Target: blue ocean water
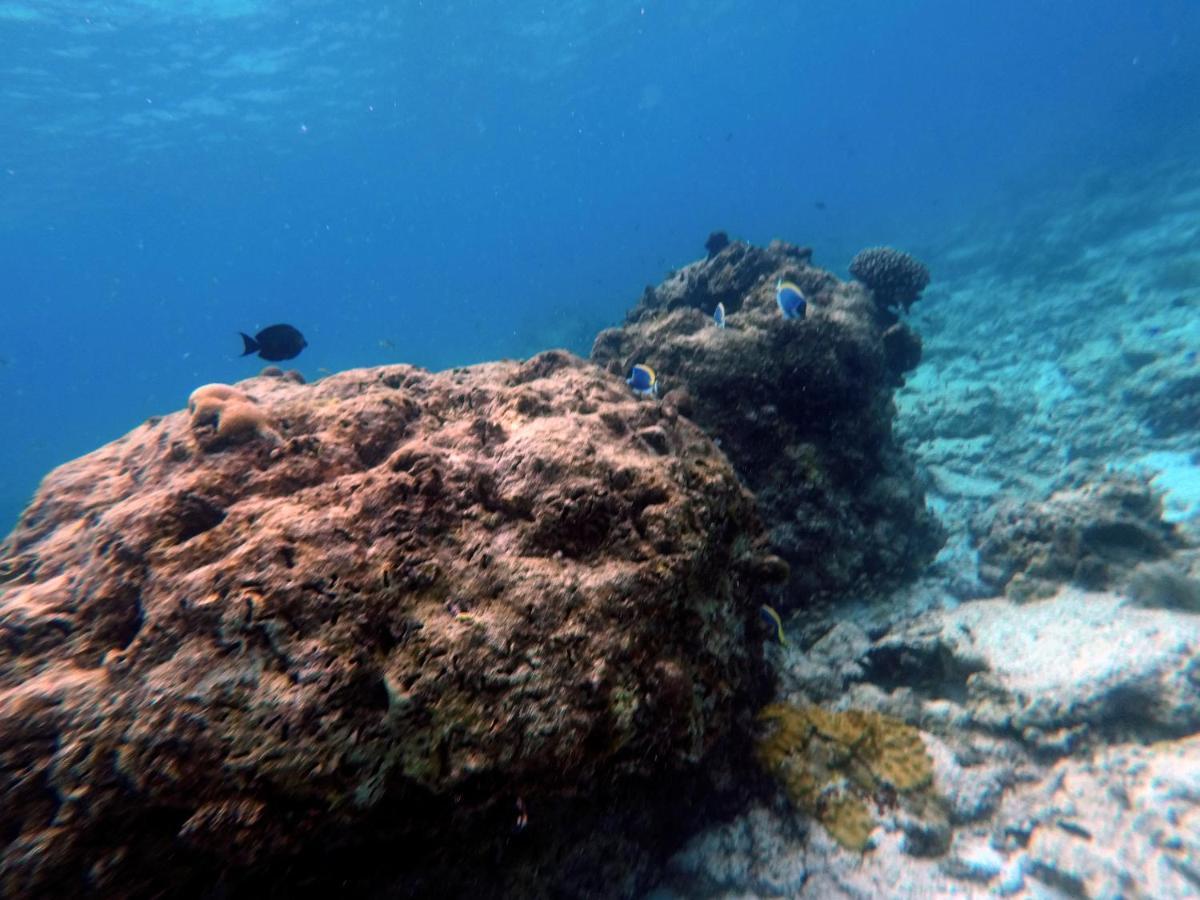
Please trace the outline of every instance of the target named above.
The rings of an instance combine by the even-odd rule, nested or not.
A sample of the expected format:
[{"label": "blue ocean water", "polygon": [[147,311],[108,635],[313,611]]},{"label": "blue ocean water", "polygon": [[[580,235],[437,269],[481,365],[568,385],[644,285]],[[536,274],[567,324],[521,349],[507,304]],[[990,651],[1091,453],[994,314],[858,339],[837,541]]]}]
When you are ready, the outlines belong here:
[{"label": "blue ocean water", "polygon": [[241,358],[238,333],[281,321],[299,326],[311,344],[295,363],[307,375],[398,360],[438,368],[563,346],[584,354],[598,328],[618,321],[646,284],[697,256],[713,228],[760,243],[776,237],[815,247],[815,263],[839,272],[863,245],[889,243],[927,254],[936,275],[946,233],[1017,216],[1026,203],[1086,170],[1136,170],[1161,155],[1194,156],[1200,136],[1200,6],[1187,0],[1133,4],[1108,0],[729,2],[407,2],[220,0],[0,0],[0,298],[0,391],[6,403],[0,452],[0,533],[8,529],[48,468],[113,439],[148,416],[179,409],[196,385],[254,375],[262,361]]}]

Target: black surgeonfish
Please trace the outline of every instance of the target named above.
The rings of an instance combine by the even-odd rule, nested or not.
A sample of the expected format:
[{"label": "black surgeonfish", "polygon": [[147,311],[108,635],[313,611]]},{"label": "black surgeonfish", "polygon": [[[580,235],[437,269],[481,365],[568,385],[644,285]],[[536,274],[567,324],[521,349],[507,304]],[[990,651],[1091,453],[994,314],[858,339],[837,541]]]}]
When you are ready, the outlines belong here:
[{"label": "black surgeonfish", "polygon": [[280,361],[295,358],[307,345],[305,338],[295,327],[287,324],[276,324],[259,331],[253,338],[244,333],[240,333],[244,343],[243,357],[257,352],[262,359],[270,361]]}]

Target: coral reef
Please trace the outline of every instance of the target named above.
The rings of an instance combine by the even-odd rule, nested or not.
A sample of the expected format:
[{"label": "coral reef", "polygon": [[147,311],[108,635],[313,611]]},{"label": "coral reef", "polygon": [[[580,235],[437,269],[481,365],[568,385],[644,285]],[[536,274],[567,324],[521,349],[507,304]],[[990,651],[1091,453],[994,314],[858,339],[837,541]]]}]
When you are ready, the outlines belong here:
[{"label": "coral reef", "polygon": [[[0,892],[7,896],[214,896],[218,895],[561,896],[565,892],[630,897],[706,807],[745,791],[729,773],[752,760],[753,710],[766,699],[755,584],[787,570],[766,555],[753,501],[712,441],[667,406],[638,401],[621,380],[562,352],[434,374],[401,365],[340,373],[308,387],[276,375],[196,391],[188,412],[169,414],[50,474],[0,552]],[[269,418],[279,440],[232,440],[214,451],[206,434],[241,404]]]},{"label": "coral reef", "polygon": [[277,366],[271,365],[263,368],[259,373],[260,377],[267,377],[284,378],[298,384],[302,384],[306,383],[306,379],[298,370],[294,369],[284,370]]},{"label": "coral reef", "polygon": [[985,586],[1019,600],[1049,596],[1064,582],[1094,590],[1122,583],[1138,563],[1162,559],[1182,545],[1171,524],[1163,522],[1161,497],[1140,478],[1113,472],[1082,487],[1060,490],[1043,502],[1003,502],[976,519],[973,529],[979,552],[979,575]]},{"label": "coral reef", "polygon": [[789,704],[769,704],[758,715],[767,730],[757,746],[761,764],[783,784],[790,799],[805,813],[815,818],[842,847],[860,852],[867,849],[874,823],[869,806],[894,806],[898,797],[931,809],[932,764],[918,731],[900,720],[874,712],[859,710],[832,713],[817,707],[802,707]]},{"label": "coral reef", "polygon": [[[772,604],[783,611],[814,600],[842,596],[849,591],[883,591],[922,572],[943,541],[940,526],[928,511],[911,465],[892,438],[893,388],[919,357],[919,340],[903,323],[887,328],[878,321],[871,299],[858,284],[844,283],[810,264],[811,251],[776,241],[764,249],[735,240],[711,259],[692,263],[645,293],[622,327],[601,332],[593,346],[592,359],[615,374],[626,374],[635,363],[649,364],[657,373],[665,405],[694,420],[718,441],[745,483],[755,492],[775,550],[792,565],[792,582]],[[795,282],[808,297],[809,317],[800,321],[783,321],[774,299],[774,284],[779,277]],[[710,316],[718,301],[725,303],[727,328],[715,328]]]},{"label": "coral reef", "polygon": [[775,240],[765,249],[740,241],[730,241],[705,260],[692,263],[672,273],[659,286],[647,286],[638,304],[627,312],[627,323],[633,323],[681,308],[691,308],[710,315],[718,303],[724,303],[727,313],[738,312],[751,293],[769,283],[773,291],[774,282],[770,277],[783,266],[808,270],[810,276],[796,282],[806,292],[835,284],[833,276],[811,267],[812,250]]},{"label": "coral reef", "polygon": [[870,290],[880,311],[891,314],[896,308],[908,312],[930,282],[930,275],[926,266],[910,254],[890,247],[875,247],[862,250],[853,258],[849,266],[850,275]]},{"label": "coral reef", "polygon": [[[1200,695],[1196,691],[1200,618],[1190,612],[1132,607],[1122,596],[1065,589],[1046,601],[1019,605],[1002,597],[972,602],[911,618],[874,642],[847,620],[810,650],[791,652],[783,662],[783,692],[834,702],[919,724],[946,823],[931,816],[923,822],[902,810],[877,815],[870,854],[850,854],[819,828],[805,834],[803,822],[780,805],[760,807],[693,840],[674,860],[659,899],[717,896],[968,896],[1053,893],[1071,886],[1070,896],[1115,896],[1134,887],[1145,896],[1191,896],[1200,843],[1193,824],[1200,802],[1192,788],[1200,765]],[[794,740],[816,730],[802,721],[790,730]],[[797,757],[799,773],[812,772],[806,757]],[[772,755],[778,757],[791,744],[780,740]]]}]

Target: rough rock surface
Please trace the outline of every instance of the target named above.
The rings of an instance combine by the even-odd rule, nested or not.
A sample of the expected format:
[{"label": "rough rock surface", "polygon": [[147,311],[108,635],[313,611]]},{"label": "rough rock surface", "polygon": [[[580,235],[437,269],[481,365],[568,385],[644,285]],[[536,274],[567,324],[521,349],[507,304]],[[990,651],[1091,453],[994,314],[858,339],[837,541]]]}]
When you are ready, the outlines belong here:
[{"label": "rough rock surface", "polygon": [[902,687],[937,703],[925,715],[941,720],[969,720],[973,727],[1019,736],[1024,745],[1055,755],[1078,744],[1139,735],[1156,738],[1185,735],[1200,730],[1200,661],[1193,653],[1200,640],[1200,617],[1186,613],[1136,608],[1119,595],[1065,589],[1051,599],[1016,605],[1004,599],[976,601],[951,610],[933,612],[872,644],[862,663],[873,683],[890,690]]},{"label": "rough rock surface", "polygon": [[[786,806],[756,807],[740,818],[695,838],[672,862],[667,878],[647,900],[714,898],[794,898],[868,900],[875,898],[991,898],[1002,896],[1038,898],[1121,897],[1186,898],[1200,896],[1200,836],[1196,824],[1200,786],[1200,739],[1146,745],[1126,744],[1103,748],[1085,757],[1064,759],[1045,769],[1009,768],[988,783],[993,789],[992,802],[980,822],[959,821],[950,851],[938,859],[915,858],[905,852],[903,832],[888,825],[878,833],[876,847],[865,855],[847,854],[818,828],[809,830]],[[963,766],[944,750],[935,750],[941,783],[969,784],[994,774],[978,766]]]},{"label": "rough rock surface", "polygon": [[523,363],[500,363],[436,374],[401,366],[345,372],[308,387],[276,376],[196,392],[191,410],[162,417],[49,475],[0,556],[0,892],[7,896],[103,894],[107,896],[344,895],[631,895],[741,753],[764,686],[753,587],[782,566],[762,553],[753,501],[710,440],[670,408],[634,399],[620,380],[564,353],[546,353]]},{"label": "rough rock surface", "polygon": [[[627,373],[634,363],[648,364],[657,372],[665,404],[689,416],[716,438],[746,484],[755,492],[775,550],[792,564],[792,582],[778,601],[784,607],[841,596],[850,591],[877,592],[911,578],[931,561],[944,539],[940,526],[925,507],[924,494],[892,436],[893,388],[919,357],[919,340],[904,324],[887,325],[866,290],[811,265],[809,251],[776,241],[765,249],[734,241],[710,259],[690,264],[644,295],[624,326],[600,333],[591,357],[614,373]],[[806,293],[809,311],[805,320],[783,320],[773,297],[777,277],[793,281]],[[725,305],[727,328],[717,328],[711,314],[719,301]]]},{"label": "rough rock surface", "polygon": [[931,847],[929,825],[896,809],[877,809],[871,847],[865,854],[846,853],[825,831],[784,802],[756,806],[737,819],[696,837],[674,860],[655,897],[808,897],[815,898],[1035,896],[1039,897],[1196,896],[1200,861],[1200,739],[1200,671],[1193,649],[1200,644],[1200,617],[1172,610],[1137,608],[1122,596],[1065,589],[1053,598],[1020,604],[998,597],[924,615],[874,642],[844,622],[808,652],[781,652],[782,693],[793,702],[819,701],[829,707],[877,710],[918,725],[933,762],[933,786],[948,813],[948,824]]},{"label": "rough rock surface", "polygon": [[1125,744],[1107,748],[1082,759],[1065,759],[1055,765],[1045,779],[1016,789],[999,817],[1006,824],[995,843],[1010,855],[1005,865],[1016,874],[1025,874],[1069,897],[1119,897],[1128,896],[1184,898],[1200,896],[1200,738],[1192,738],[1149,745]]},{"label": "rough rock surface", "polygon": [[[1200,422],[1200,375],[1186,369],[1181,372],[1176,361],[1172,360],[1161,363],[1155,362],[1148,365],[1138,373],[1138,377],[1125,393],[1125,398],[1134,409],[1141,410],[1143,420],[1155,435],[1169,437],[1194,433]],[[1191,361],[1194,367],[1196,361],[1194,355]]]},{"label": "rough rock surface", "polygon": [[1052,594],[1061,583],[1073,583],[1085,588],[1100,589],[1120,583],[1137,564],[1165,558],[1182,544],[1171,525],[1162,521],[1162,500],[1141,478],[1115,473],[1074,489],[1058,491],[1044,502],[1002,502],[976,522],[980,575],[985,586],[1018,599]]}]

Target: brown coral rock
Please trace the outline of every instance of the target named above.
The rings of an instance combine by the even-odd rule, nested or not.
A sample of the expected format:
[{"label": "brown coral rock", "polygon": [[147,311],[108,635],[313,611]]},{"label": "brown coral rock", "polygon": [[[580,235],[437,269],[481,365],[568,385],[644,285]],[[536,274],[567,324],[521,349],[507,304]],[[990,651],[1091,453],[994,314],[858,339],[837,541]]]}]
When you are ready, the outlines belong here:
[{"label": "brown coral rock", "polygon": [[725,776],[764,687],[753,584],[771,565],[763,561],[753,503],[718,450],[695,426],[631,395],[622,381],[564,353],[433,374],[401,365],[342,373],[307,387],[269,376],[193,400],[251,404],[271,416],[280,440],[231,443],[219,452],[192,453],[193,415],[173,413],[51,473],[0,553],[0,888],[5,895],[211,896],[218,894],[467,895],[632,894],[711,794],[703,786]]},{"label": "brown coral rock", "polygon": [[223,405],[217,418],[216,435],[219,441],[229,442],[267,433],[268,429],[266,412],[248,401],[232,400]]}]

